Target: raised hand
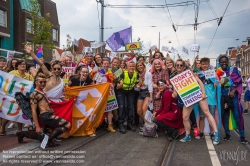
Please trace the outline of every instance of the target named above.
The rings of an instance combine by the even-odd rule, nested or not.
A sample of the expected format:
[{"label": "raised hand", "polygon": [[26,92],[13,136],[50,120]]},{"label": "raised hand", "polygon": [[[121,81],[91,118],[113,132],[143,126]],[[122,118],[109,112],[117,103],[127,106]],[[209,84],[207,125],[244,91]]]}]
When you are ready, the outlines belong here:
[{"label": "raised hand", "polygon": [[24,49],[27,53],[31,53],[33,50],[31,45],[27,45],[27,43],[24,48]]}]

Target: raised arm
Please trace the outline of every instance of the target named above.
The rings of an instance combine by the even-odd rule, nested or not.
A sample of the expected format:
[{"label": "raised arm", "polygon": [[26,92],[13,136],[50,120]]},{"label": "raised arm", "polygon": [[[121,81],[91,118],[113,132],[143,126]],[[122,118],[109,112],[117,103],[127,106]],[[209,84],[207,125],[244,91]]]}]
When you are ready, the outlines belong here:
[{"label": "raised arm", "polygon": [[50,72],[43,63],[35,54],[33,51],[31,46],[26,44],[24,49],[27,53],[31,54],[31,56],[39,65],[46,77],[48,77],[52,74]]}]

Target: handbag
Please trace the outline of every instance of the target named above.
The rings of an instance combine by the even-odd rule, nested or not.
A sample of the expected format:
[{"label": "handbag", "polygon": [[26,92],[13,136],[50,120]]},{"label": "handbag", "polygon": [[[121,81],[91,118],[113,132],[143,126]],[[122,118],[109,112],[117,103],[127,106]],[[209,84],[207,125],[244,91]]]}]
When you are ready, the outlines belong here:
[{"label": "handbag", "polygon": [[147,137],[151,137],[155,138],[158,137],[157,130],[157,125],[154,123],[145,122],[145,123],[142,130],[143,130],[143,136]]},{"label": "handbag", "polygon": [[223,105],[222,106],[224,111],[228,111],[232,110],[234,106],[233,103],[233,98],[232,98],[229,96],[223,96]]}]

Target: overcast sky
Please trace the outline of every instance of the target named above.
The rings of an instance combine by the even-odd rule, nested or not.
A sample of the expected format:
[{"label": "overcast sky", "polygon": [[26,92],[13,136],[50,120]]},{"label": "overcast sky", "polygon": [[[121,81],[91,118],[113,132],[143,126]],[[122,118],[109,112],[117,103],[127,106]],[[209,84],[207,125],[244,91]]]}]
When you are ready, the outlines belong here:
[{"label": "overcast sky", "polygon": [[[161,46],[172,46],[179,50],[179,52],[184,59],[193,59],[194,55],[193,53],[189,52],[189,56],[181,52],[180,46],[184,46],[188,48],[194,43],[194,26],[178,26],[177,29],[177,37],[172,27],[172,23],[169,20],[169,15],[167,7],[165,10],[161,8],[156,9],[146,8],[141,9],[131,8],[130,9],[112,8],[106,7],[104,13],[104,28],[110,28],[104,30],[104,41],[108,39],[113,33],[132,26],[132,30],[133,42],[139,37],[144,41],[145,50],[148,50],[150,45],[158,45],[159,33],[161,34],[160,41]],[[224,53],[228,47],[230,47],[244,44],[242,41],[246,40],[246,37],[250,37],[250,0],[232,0],[228,8],[221,24],[219,27],[208,53],[206,54],[210,43],[217,27],[217,20],[198,25],[196,44],[200,44],[200,57],[210,57],[216,58],[219,54]],[[99,41],[99,30],[98,9],[100,18],[101,6],[94,0],[53,0],[57,5],[57,9],[59,20],[61,33],[60,34],[60,45],[61,47],[66,44],[66,34],[70,34],[72,38],[80,39],[81,38],[92,41]],[[194,19],[195,15],[194,10],[194,5],[187,7],[181,19],[181,15],[186,6],[169,8],[173,23],[181,25],[194,23]],[[165,4],[165,0],[138,0],[134,1],[130,0],[105,0],[104,4],[117,5],[161,5]],[[216,18],[211,10],[206,0],[201,0],[199,11],[198,22],[201,22]],[[222,16],[225,10],[229,0],[209,0],[218,18]],[[167,0],[167,4],[171,4],[179,2],[184,2],[184,0]],[[247,9],[249,10],[229,16],[227,15]],[[234,40],[239,37],[238,41]],[[172,44],[168,44],[170,40]],[[179,39],[179,44],[177,38]]]}]

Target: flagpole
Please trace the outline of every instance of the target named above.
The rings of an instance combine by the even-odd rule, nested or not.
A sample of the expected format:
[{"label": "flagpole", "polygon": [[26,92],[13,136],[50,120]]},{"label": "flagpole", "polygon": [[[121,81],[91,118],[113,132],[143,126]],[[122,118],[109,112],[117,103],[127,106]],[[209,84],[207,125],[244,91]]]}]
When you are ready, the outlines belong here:
[{"label": "flagpole", "polygon": [[132,26],[130,27],[131,29],[131,44],[132,42]]},{"label": "flagpole", "polygon": [[160,51],[160,31],[159,33],[159,37],[158,48]]},{"label": "flagpole", "polygon": [[[101,20],[100,35],[100,43],[103,42],[103,38],[104,24],[104,0],[100,0],[101,6]],[[101,48],[100,53],[102,57],[104,56],[103,53],[103,46],[101,46],[100,50]]]}]

